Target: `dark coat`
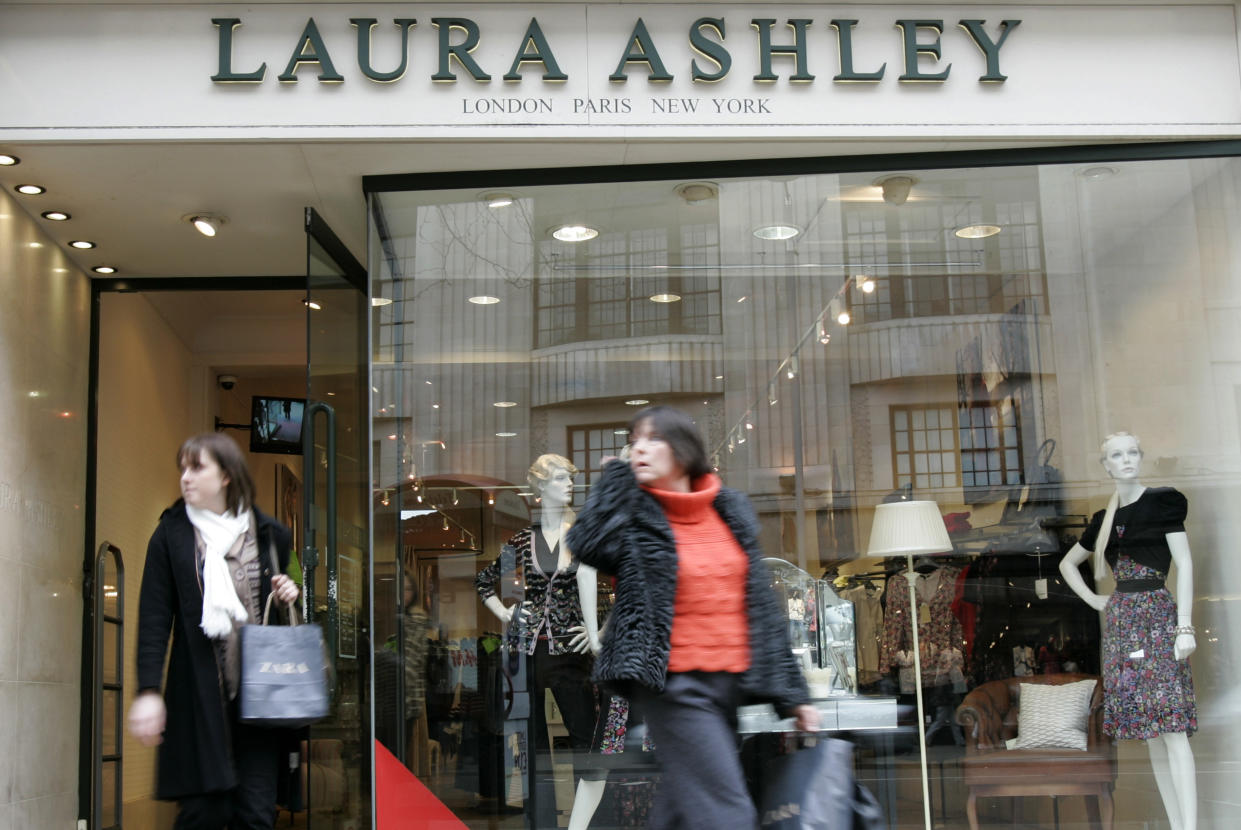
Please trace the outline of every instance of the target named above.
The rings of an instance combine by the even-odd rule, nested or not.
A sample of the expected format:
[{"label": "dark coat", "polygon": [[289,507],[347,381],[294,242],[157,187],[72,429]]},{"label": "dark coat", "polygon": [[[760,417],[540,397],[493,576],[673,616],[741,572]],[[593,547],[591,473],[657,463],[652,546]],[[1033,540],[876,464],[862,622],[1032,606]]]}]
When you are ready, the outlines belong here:
[{"label": "dark coat", "polygon": [[[614,462],[607,464],[567,536],[568,544],[581,561],[617,578],[616,598],[595,665],[594,679],[624,692],[627,685],[635,682],[661,692],[666,678],[677,581],[678,562],[672,530],[658,501],[639,487],[627,463]],[[722,487],[713,505],[749,559],[746,593],[750,640],[750,668],[742,675],[741,686],[746,703],[771,702],[786,717],[795,706],[809,702],[808,688],[788,643],[786,614],[782,614],[758,542],[758,520],[747,498],[740,492]]]},{"label": "dark coat", "polygon": [[[163,743],[159,750],[156,798],[165,800],[229,789],[237,784],[232,754],[230,721],[226,709],[227,701],[212,642],[200,629],[203,595],[195,554],[195,533],[182,500],[165,511],[149,543],[140,592],[137,641],[137,682],[139,691],[162,688],[164,656],[171,631],[172,643],[165,694],[167,717]],[[265,604],[271,588],[270,548],[274,542],[281,571],[287,569],[292,535],[287,528],[255,509],[258,547],[262,561],[260,607]]]}]

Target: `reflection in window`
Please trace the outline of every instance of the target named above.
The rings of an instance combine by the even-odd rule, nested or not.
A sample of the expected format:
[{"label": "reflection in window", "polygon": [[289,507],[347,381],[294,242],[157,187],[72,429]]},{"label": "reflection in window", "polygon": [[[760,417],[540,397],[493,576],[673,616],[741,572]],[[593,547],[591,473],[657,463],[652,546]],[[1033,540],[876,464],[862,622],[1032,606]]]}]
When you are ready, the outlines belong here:
[{"label": "reflection in window", "polygon": [[898,488],[909,485],[920,489],[957,486],[974,487],[1008,486],[1022,483],[1019,417],[1015,404],[1009,399],[1000,406],[983,403],[960,407],[945,405],[927,407],[892,406],[891,413],[894,479]]},{"label": "reflection in window", "polygon": [[601,459],[610,456],[619,456],[621,451],[628,441],[628,427],[626,423],[619,423],[584,426],[572,426],[568,428],[570,459],[584,476],[584,483],[588,485],[597,479],[602,469]]}]

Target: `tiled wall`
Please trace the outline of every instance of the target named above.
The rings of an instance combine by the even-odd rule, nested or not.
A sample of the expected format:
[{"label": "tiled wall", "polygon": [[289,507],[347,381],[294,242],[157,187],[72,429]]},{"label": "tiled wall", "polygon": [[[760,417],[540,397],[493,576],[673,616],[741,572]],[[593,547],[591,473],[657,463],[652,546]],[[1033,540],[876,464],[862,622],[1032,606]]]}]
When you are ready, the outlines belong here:
[{"label": "tiled wall", "polygon": [[86,436],[90,290],[89,281],[8,194],[0,192],[0,623],[0,828],[73,828],[77,817],[78,757]]}]

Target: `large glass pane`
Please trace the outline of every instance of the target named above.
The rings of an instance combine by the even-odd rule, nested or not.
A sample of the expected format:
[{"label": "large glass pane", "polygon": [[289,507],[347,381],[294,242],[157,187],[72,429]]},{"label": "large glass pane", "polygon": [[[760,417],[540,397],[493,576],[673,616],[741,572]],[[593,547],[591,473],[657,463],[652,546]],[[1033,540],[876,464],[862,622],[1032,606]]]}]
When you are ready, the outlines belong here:
[{"label": "large glass pane", "polygon": [[[612,701],[597,690],[589,707],[549,691],[527,653],[507,646],[496,610],[527,600],[527,575],[512,559],[547,510],[527,471],[544,454],[565,456],[578,470],[574,503],[580,506],[603,458],[622,449],[629,417],[648,402],[674,404],[695,416],[724,483],[746,493],[758,511],[764,552],[800,566],[855,604],[857,624],[857,700],[897,701],[901,717],[875,730],[895,740],[860,743],[858,774],[879,791],[892,823],[922,823],[921,754],[929,757],[936,821],[947,828],[969,826],[969,695],[1017,678],[1036,685],[1074,673],[1110,681],[1097,721],[1118,738],[1115,810],[1117,824],[1163,821],[1169,809],[1151,782],[1151,750],[1137,739],[1203,727],[1191,745],[1200,815],[1223,828],[1231,818],[1228,771],[1241,762],[1233,697],[1241,672],[1233,631],[1241,577],[1229,559],[1241,458],[1241,164],[1230,158],[1092,165],[918,170],[908,200],[884,199],[884,172],[716,178],[688,200],[679,180],[513,187],[509,204],[478,198],[488,187],[372,194],[372,294],[393,301],[374,309],[374,425],[377,597],[382,560],[405,589],[375,628],[416,634],[402,646],[407,718],[401,760],[466,823],[554,827],[589,809],[595,826],[622,826],[617,816],[653,778],[640,753],[609,763],[596,736]],[[1102,438],[1120,429],[1142,435],[1141,482],[1122,493],[1161,501],[1149,551],[1066,582],[1058,564],[1091,537],[1117,484],[1098,463]],[[909,607],[904,555],[869,550],[876,505],[908,499],[935,502],[949,533],[949,548],[918,560],[917,607]],[[1028,798],[1022,806],[1027,824],[1085,827],[1089,813],[1081,799]],[[1197,627],[1192,693],[1166,636],[1185,620]],[[975,801],[983,822],[1012,821],[1013,799],[987,796]],[[1135,542],[1127,512],[1113,522],[1114,553]],[[1103,618],[1081,596],[1113,593],[1118,576],[1122,587]],[[907,744],[919,696],[926,716],[922,745]],[[605,580],[596,589],[602,623],[611,591]],[[566,240],[552,235],[564,225],[593,229]],[[1188,517],[1176,513],[1175,499],[1169,487],[1189,500]],[[1090,746],[1113,747],[1101,725]],[[1174,591],[1129,591],[1165,581]],[[602,774],[602,801],[590,796]]]}]

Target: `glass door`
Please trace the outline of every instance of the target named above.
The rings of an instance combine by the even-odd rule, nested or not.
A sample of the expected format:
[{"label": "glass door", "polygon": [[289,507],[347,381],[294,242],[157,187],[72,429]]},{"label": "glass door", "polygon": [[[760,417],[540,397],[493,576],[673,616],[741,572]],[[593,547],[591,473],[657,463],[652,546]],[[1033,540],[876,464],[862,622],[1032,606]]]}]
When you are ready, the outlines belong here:
[{"label": "glass door", "polygon": [[367,313],[368,308],[366,271],[315,211],[308,207],[304,213],[307,238],[307,341],[306,414],[303,435],[305,503],[303,520],[306,531],[301,551],[307,616],[322,625],[335,671],[331,716],[311,728],[303,773],[310,827],[357,830],[371,827],[371,789],[369,595],[369,497]]}]

